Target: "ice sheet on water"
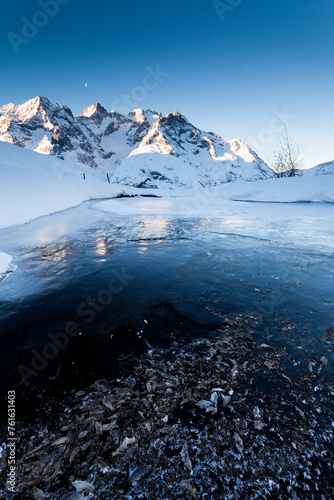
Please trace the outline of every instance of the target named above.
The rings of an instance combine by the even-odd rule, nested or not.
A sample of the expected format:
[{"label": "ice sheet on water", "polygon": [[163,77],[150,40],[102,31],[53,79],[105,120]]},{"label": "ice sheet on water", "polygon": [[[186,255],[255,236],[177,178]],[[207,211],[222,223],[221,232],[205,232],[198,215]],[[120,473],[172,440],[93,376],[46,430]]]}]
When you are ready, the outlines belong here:
[{"label": "ice sheet on water", "polygon": [[[154,238],[154,227],[158,236],[165,231],[169,231],[172,226],[177,226],[181,232],[187,225],[191,226],[192,232],[198,226],[198,237],[210,240],[215,231],[217,234],[269,240],[276,243],[329,249],[334,246],[333,223],[333,206],[329,204],[311,204],[307,203],[293,204],[286,204],[235,202],[214,196],[210,199],[203,200],[199,197],[181,197],[147,198],[128,198],[109,200],[101,202],[93,202],[92,208],[111,213],[114,219],[123,216],[123,221],[127,224],[128,232],[136,231],[136,220],[146,228],[151,227]],[[192,237],[197,237],[196,230]]]},{"label": "ice sheet on water", "polygon": [[[141,252],[147,251],[149,246],[158,246],[162,261],[169,258],[166,253],[167,246],[171,244],[187,246],[188,250],[184,254],[193,254],[200,250],[204,255],[212,253],[212,249],[239,249],[242,254],[239,263],[240,269],[247,268],[247,250],[255,247],[264,249],[267,254],[270,249],[279,248],[277,255],[281,255],[284,248],[298,253],[301,263],[306,253],[318,254],[321,258],[332,259],[332,249],[334,245],[333,224],[333,206],[329,204],[277,204],[234,202],[213,197],[204,207],[189,197],[167,198],[125,198],[103,202],[91,201],[71,210],[49,216],[19,227],[1,230],[1,250],[6,253],[5,278],[15,267],[9,268],[9,254],[15,255],[15,263],[20,265],[14,276],[1,284],[0,301],[16,300],[27,294],[40,293],[46,286],[48,290],[62,286],[81,274],[85,274],[99,262],[106,262],[118,247],[142,245]],[[175,247],[178,256],[181,250]]]}]

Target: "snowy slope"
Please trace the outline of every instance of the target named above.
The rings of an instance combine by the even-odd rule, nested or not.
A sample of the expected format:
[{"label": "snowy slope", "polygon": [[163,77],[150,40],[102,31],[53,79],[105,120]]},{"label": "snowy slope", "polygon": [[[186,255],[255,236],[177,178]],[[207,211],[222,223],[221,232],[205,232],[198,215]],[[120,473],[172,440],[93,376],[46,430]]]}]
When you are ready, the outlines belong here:
[{"label": "snowy slope", "polygon": [[220,193],[223,198],[239,201],[270,202],[282,202],[286,203],[291,202],[325,202],[334,203],[334,175],[320,175],[316,176],[306,175],[302,177],[278,178],[269,180],[259,181],[255,183],[235,183],[235,184],[221,187]]},{"label": "snowy slope", "polygon": [[35,218],[75,206],[88,199],[114,196],[119,191],[119,187],[111,185],[87,171],[85,180],[80,172],[74,167],[56,158],[38,154],[32,151],[25,150],[14,145],[0,142],[0,228],[27,222]]},{"label": "snowy slope", "polygon": [[200,186],[212,186],[222,183],[240,180],[254,180],[272,178],[273,171],[241,140],[228,141],[211,132],[207,133],[193,126],[184,116],[177,112],[165,116],[150,110],[137,109],[125,116],[113,111],[109,113],[98,103],[86,108],[78,117],[74,117],[70,109],[65,106],[54,105],[47,98],[37,97],[21,105],[10,104],[0,107],[0,140],[47,155],[55,156],[80,168],[89,167],[113,174],[113,182],[134,187],[149,188],[170,188]]},{"label": "snowy slope", "polygon": [[312,168],[299,171],[301,172],[303,176],[312,176],[325,175],[329,175],[334,174],[334,161],[333,161],[325,163],[321,164],[320,164]]},{"label": "snowy slope", "polygon": [[12,264],[13,259],[12,256],[6,253],[2,252],[0,252],[0,282],[5,280],[9,275],[11,273],[16,269],[16,266]]}]

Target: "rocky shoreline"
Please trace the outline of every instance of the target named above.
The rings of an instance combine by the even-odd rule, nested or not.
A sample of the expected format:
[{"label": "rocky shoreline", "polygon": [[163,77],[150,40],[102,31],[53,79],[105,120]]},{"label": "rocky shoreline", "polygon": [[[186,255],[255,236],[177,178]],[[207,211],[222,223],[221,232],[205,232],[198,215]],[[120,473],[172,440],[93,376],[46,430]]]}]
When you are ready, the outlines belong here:
[{"label": "rocky shoreline", "polygon": [[[327,354],[317,359],[298,353],[298,359],[281,346],[264,343],[256,328],[257,320],[254,316],[233,315],[223,318],[221,327],[211,339],[198,339],[190,343],[174,342],[169,349],[152,348],[142,356],[131,375],[119,381],[99,380],[85,390],[65,395],[62,401],[50,402],[48,406],[57,405],[57,419],[40,418],[19,430],[16,494],[2,493],[1,498],[20,499],[81,500],[85,498],[108,499],[163,499],[205,498],[209,499],[306,498],[323,500],[334,496],[334,457],[333,448],[334,426],[334,385],[328,357],[332,356],[334,333],[331,327],[323,336]],[[0,475],[2,486],[6,480],[6,460],[5,452],[0,460]]]}]

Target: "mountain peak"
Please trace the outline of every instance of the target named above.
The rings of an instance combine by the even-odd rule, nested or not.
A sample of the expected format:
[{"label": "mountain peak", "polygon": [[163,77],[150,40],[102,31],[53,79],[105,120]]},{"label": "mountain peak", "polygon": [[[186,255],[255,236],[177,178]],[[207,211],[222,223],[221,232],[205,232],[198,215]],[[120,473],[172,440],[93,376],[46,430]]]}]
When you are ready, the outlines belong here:
[{"label": "mountain peak", "polygon": [[0,107],[0,114],[6,114],[9,119],[14,120],[18,119],[20,121],[24,122],[39,114],[41,109],[44,111],[49,110],[52,106],[52,104],[46,97],[37,96],[34,98],[29,100],[22,104],[18,105],[11,103],[4,106]]},{"label": "mountain peak", "polygon": [[[39,104],[51,104],[50,100],[48,98],[41,96],[37,96],[30,101],[33,101]],[[28,100],[27,102],[29,102]]]},{"label": "mountain peak", "polygon": [[170,113],[163,117],[165,119],[177,122],[187,122],[189,123],[188,119],[182,114],[178,111],[174,111],[173,113]]},{"label": "mountain peak", "polygon": [[98,102],[95,103],[90,106],[89,106],[82,111],[81,110],[80,116],[85,116],[88,118],[89,118],[94,115],[107,115],[108,113],[108,111]]},{"label": "mountain peak", "polygon": [[178,111],[173,112],[175,113],[170,113],[165,116],[160,118],[160,122],[162,125],[166,125],[169,127],[173,127],[177,129],[186,127],[187,128],[197,129],[188,121],[188,119]]},{"label": "mountain peak", "polygon": [[53,105],[52,104],[48,98],[41,96],[36,96],[36,97],[20,105],[19,107],[33,110],[34,109],[37,111],[40,107],[44,108],[48,108]]},{"label": "mountain peak", "polygon": [[88,117],[92,117],[93,115],[97,115],[104,116],[108,115],[108,113],[106,109],[99,103],[98,102],[86,108],[80,113],[80,116]]},{"label": "mountain peak", "polygon": [[132,118],[134,117],[136,122],[137,121],[141,121],[146,120],[148,116],[153,117],[155,116],[160,117],[162,116],[161,112],[156,112],[150,109],[148,109],[136,108],[127,115]]}]

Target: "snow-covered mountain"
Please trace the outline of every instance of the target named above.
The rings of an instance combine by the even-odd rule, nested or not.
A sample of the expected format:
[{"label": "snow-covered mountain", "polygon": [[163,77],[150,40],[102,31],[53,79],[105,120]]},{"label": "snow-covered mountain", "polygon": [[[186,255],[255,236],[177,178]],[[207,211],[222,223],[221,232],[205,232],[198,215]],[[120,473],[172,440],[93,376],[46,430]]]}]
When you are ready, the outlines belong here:
[{"label": "snow-covered mountain", "polygon": [[0,107],[0,140],[33,150],[39,153],[53,155],[81,169],[91,168],[107,172],[111,175],[112,182],[142,188],[166,188],[208,186],[239,180],[254,181],[273,177],[273,171],[240,139],[228,141],[211,132],[207,133],[193,126],[184,116],[177,112],[165,116],[150,110],[137,109],[126,115],[121,115],[115,111],[109,112],[97,103],[83,110],[79,116],[75,117],[67,106],[59,106],[42,97],[37,97],[21,105],[10,104]]}]

